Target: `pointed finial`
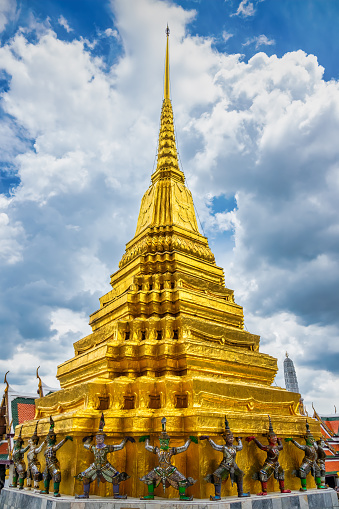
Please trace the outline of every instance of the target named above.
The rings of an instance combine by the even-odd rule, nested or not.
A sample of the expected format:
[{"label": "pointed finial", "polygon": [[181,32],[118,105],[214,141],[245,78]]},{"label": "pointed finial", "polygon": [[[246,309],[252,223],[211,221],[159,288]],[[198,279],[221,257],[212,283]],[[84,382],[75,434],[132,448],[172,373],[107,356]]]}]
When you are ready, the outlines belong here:
[{"label": "pointed finial", "polygon": [[166,423],[167,421],[165,417],[164,416],[161,420],[162,427],[162,431],[165,432],[166,432]]},{"label": "pointed finial", "polygon": [[7,379],[7,373],[8,375],[9,371],[7,371],[4,378],[4,384],[6,384],[5,390],[4,391],[3,396],[0,407],[6,407],[6,406],[8,403],[7,399],[8,397],[7,392],[8,394],[9,385]]},{"label": "pointed finial", "polygon": [[169,71],[169,35],[170,31],[168,26],[167,24],[166,33],[167,38],[166,47],[166,53],[165,68],[164,89],[164,99],[170,99],[170,92]]},{"label": "pointed finial", "polygon": [[287,359],[289,356],[287,350],[285,354]]},{"label": "pointed finial", "polygon": [[4,378],[4,382],[6,385],[5,392],[7,392],[9,387],[9,385],[7,379],[7,373],[8,375],[9,371],[7,371]]},{"label": "pointed finial", "polygon": [[40,367],[41,366],[39,366],[36,371],[36,376],[39,381],[38,384],[38,388],[37,393],[41,399],[42,396],[43,398],[43,393],[42,382],[40,377],[38,373],[38,371]]}]

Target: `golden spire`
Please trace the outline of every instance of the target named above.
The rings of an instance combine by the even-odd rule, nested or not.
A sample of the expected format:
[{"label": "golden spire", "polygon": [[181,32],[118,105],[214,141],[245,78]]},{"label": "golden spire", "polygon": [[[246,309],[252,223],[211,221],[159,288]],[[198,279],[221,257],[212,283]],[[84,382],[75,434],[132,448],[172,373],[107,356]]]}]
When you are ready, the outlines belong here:
[{"label": "golden spire", "polygon": [[152,177],[152,181],[153,183],[162,178],[174,178],[174,180],[184,183],[184,175],[179,168],[178,158],[174,132],[173,114],[170,96],[169,58],[169,28],[167,24],[166,33],[167,38],[166,45],[165,74],[164,79],[164,97],[161,114],[161,123],[159,135],[157,166],[156,170]]},{"label": "golden spire", "polygon": [[169,70],[169,37],[170,31],[168,26],[167,24],[166,33],[167,38],[166,51],[165,69],[164,88],[164,99],[170,99],[170,91]]},{"label": "golden spire", "polygon": [[[170,96],[169,59],[169,29],[167,25],[166,32],[166,53],[164,83],[164,96],[161,113],[157,160],[157,167],[151,178],[152,184],[145,194],[142,200],[140,210],[136,232],[136,236],[149,227],[180,227],[200,235],[197,224],[191,192],[185,187],[185,177],[179,166],[174,130],[173,114]],[[207,256],[214,261],[213,254],[209,251]]]}]

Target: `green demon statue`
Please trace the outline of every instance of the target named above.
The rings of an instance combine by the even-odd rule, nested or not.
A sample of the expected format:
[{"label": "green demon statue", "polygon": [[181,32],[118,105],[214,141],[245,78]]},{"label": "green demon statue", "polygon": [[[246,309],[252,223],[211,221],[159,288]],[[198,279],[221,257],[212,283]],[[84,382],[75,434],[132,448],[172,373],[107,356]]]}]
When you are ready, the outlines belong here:
[{"label": "green demon statue", "polygon": [[187,450],[191,442],[198,443],[197,438],[191,436],[183,446],[179,447],[169,447],[170,437],[166,431],[166,420],[165,416],[161,421],[162,425],[162,431],[159,437],[160,447],[154,447],[149,444],[150,436],[146,436],[140,437],[139,442],[145,442],[145,447],[148,451],[157,455],[159,464],[150,472],[141,478],[140,480],[148,486],[148,495],[141,498],[147,500],[154,500],[154,489],[162,482],[164,493],[166,488],[170,485],[179,491],[180,500],[193,500],[193,496],[186,496],[186,488],[194,484],[197,481],[190,477],[186,477],[178,471],[178,470],[171,462],[171,457]]},{"label": "green demon statue", "polygon": [[321,439],[317,441],[317,455],[315,467],[315,478],[318,490],[319,489],[326,489],[325,478],[325,465],[326,453],[324,449],[325,445],[325,441],[321,438]]},{"label": "green demon statue", "polygon": [[290,490],[284,488],[284,471],[279,462],[279,455],[283,447],[281,440],[274,432],[271,421],[270,416],[268,416],[269,422],[269,431],[267,435],[268,445],[263,445],[253,436],[247,437],[246,441],[250,442],[253,440],[259,449],[263,450],[267,453],[267,457],[262,468],[256,476],[260,480],[262,487],[262,491],[258,495],[262,496],[267,495],[267,483],[269,478],[273,475],[276,480],[278,480],[281,493],[290,493]]},{"label": "green demon statue", "polygon": [[94,462],[84,471],[75,476],[76,479],[83,481],[83,487],[84,491],[82,495],[77,495],[76,498],[83,499],[89,498],[90,483],[96,479],[99,486],[100,481],[113,483],[113,494],[115,499],[126,499],[128,495],[119,495],[119,488],[120,482],[124,481],[130,477],[126,472],[119,473],[107,460],[107,455],[112,452],[118,451],[123,449],[128,441],[134,443],[135,439],[132,437],[125,437],[119,445],[106,445],[105,442],[106,435],[103,431],[105,424],[103,412],[102,414],[99,426],[99,431],[96,435],[96,445],[91,445],[91,441],[93,440],[93,436],[85,437],[83,440],[85,448],[94,454]]},{"label": "green demon statue", "polygon": [[24,453],[28,450],[29,446],[27,445],[24,449],[22,446],[24,442],[21,436],[22,430],[21,426],[18,437],[15,441],[12,456],[14,467],[12,481],[10,487],[16,487],[19,480],[19,489],[22,490],[24,486],[24,482],[26,475],[26,466],[24,460]]},{"label": "green demon statue", "polygon": [[49,494],[50,481],[53,480],[54,486],[54,497],[60,497],[59,488],[61,480],[61,476],[60,465],[58,460],[56,456],[56,452],[69,440],[73,441],[73,438],[71,436],[67,436],[63,439],[56,445],[56,435],[54,431],[54,422],[52,417],[50,417],[50,428],[48,434],[46,438],[47,445],[44,454],[46,463],[45,465],[45,469],[43,473],[44,489],[39,492],[42,494]]},{"label": "green demon statue", "polygon": [[[286,438],[284,442],[292,442],[295,446],[304,451],[305,455],[300,466],[298,470],[293,473],[300,478],[301,484],[300,491],[307,491],[307,484],[306,477],[311,471],[312,475],[316,475],[317,467],[316,468],[317,451],[318,447],[317,443],[311,433],[309,427],[309,425],[306,420],[306,434],[304,437],[306,444],[302,445],[300,444],[292,438]],[[321,485],[321,480],[320,475],[316,480],[317,485]]]},{"label": "green demon statue", "polygon": [[225,418],[225,431],[222,435],[225,441],[225,445],[218,445],[211,439],[207,436],[201,436],[199,440],[208,440],[209,444],[216,450],[223,453],[223,458],[218,468],[211,474],[204,478],[205,481],[214,484],[215,490],[215,495],[209,497],[213,501],[221,500],[221,483],[230,477],[232,485],[234,481],[237,483],[238,497],[249,497],[251,493],[243,493],[243,479],[244,473],[237,465],[235,461],[237,452],[241,451],[243,447],[240,438],[236,437],[237,445],[233,446],[234,438],[233,433],[231,432],[226,416]]},{"label": "green demon statue", "polygon": [[27,455],[28,464],[27,473],[27,488],[31,490],[31,484],[33,479],[34,485],[34,489],[39,491],[39,483],[42,479],[41,469],[41,465],[36,456],[42,451],[42,449],[46,443],[47,439],[43,441],[38,448],[39,438],[37,434],[38,420],[36,424],[35,430],[32,436],[28,441],[28,445],[29,449]]}]

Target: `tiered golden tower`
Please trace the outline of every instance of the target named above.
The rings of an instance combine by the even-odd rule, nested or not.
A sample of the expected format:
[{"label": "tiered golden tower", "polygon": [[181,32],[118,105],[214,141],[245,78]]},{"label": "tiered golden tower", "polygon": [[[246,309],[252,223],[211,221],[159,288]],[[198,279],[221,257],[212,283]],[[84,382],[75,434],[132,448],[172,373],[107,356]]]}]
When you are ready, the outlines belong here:
[{"label": "tiered golden tower", "polygon": [[[305,431],[305,418],[298,413],[299,395],[271,385],[277,371],[277,359],[259,352],[259,337],[244,330],[242,307],[234,302],[233,291],[225,287],[223,270],[217,266],[206,238],[199,233],[191,194],[185,185],[185,177],[179,166],[175,140],[169,82],[169,43],[167,34],[164,97],[161,115],[157,164],[150,187],[143,196],[135,236],[127,245],[118,270],[111,277],[112,289],[100,299],[100,309],[90,316],[92,333],[74,344],[75,356],[59,366],[57,375],[61,386],[61,391],[36,400],[36,419],[40,419],[39,434],[47,434],[49,415],[53,415],[60,438],[66,434],[74,435],[74,443],[68,442],[58,454],[64,471],[61,492],[72,494],[81,491],[81,486],[76,486],[73,476],[87,467],[92,458],[82,447],[82,437],[97,432],[101,411],[105,414],[107,441],[117,441],[124,435],[142,436],[149,433],[155,442],[161,429],[160,419],[167,417],[167,429],[175,444],[180,443],[189,435],[208,435],[216,437],[222,431],[225,413],[235,435],[260,435],[269,429],[267,414],[271,415],[274,428],[279,436],[302,435]],[[203,481],[203,477],[212,471],[221,457],[203,442],[191,445],[187,453],[176,457],[177,468],[199,481],[189,490],[195,497],[205,498],[214,488]],[[141,496],[145,486],[138,480],[152,465],[153,460],[138,441],[110,458],[116,467],[129,473],[132,478],[124,483],[126,492],[132,496]],[[256,491],[251,476],[266,456],[252,445],[246,444],[238,458],[239,466],[246,472],[245,488]],[[299,486],[298,481],[292,480],[290,473],[300,452],[292,448],[281,453],[281,462],[286,470],[287,483],[291,487]],[[110,495],[111,485],[98,487],[93,484],[91,493]],[[36,425],[32,420],[23,430],[23,436],[29,437]],[[321,435],[318,425],[312,420],[311,429],[315,435]],[[223,493],[236,493],[228,483]],[[268,490],[278,489],[271,479]],[[177,496],[170,488],[168,496]]]}]

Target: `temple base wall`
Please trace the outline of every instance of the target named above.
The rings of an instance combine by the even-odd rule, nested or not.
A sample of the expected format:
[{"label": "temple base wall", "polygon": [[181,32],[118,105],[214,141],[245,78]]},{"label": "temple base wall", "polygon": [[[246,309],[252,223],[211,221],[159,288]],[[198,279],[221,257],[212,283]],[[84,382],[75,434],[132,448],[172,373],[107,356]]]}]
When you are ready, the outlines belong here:
[{"label": "temple base wall", "polygon": [[[186,453],[179,454],[173,457],[173,463],[183,475],[192,477],[198,481],[187,489],[187,493],[197,499],[205,499],[214,494],[214,485],[204,482],[204,477],[214,471],[222,461],[222,454],[212,449],[206,441],[198,444],[192,443]],[[156,466],[157,460],[156,456],[146,451],[144,444],[137,441],[135,444],[128,443],[124,449],[109,455],[108,459],[117,470],[121,472],[126,471],[131,477],[120,484],[120,493],[135,497],[147,495],[147,486],[139,480],[144,475]],[[93,461],[93,454],[83,448],[82,437],[74,436],[74,442],[67,442],[57,453],[61,465],[62,477],[60,488],[60,492],[71,496],[83,493],[83,484],[73,477],[88,468]],[[259,471],[267,455],[258,449],[253,442],[249,444],[243,439],[243,450],[237,454],[237,463],[240,469],[245,472],[244,481],[244,491],[255,494],[262,490],[259,480],[252,480],[252,475]],[[284,444],[284,449],[280,455],[280,462],[285,472],[285,484],[287,489],[298,490],[300,486],[300,479],[292,475],[292,471],[300,465],[303,457],[303,452],[290,444]],[[90,488],[90,496],[113,497],[112,483],[99,483],[93,481]],[[232,486],[230,480],[222,483],[221,497],[237,496],[237,491],[236,483]],[[155,495],[165,498],[174,499],[178,497],[178,491],[171,487],[167,488],[165,494],[161,485],[155,489]],[[272,476],[268,482],[268,492],[279,492],[279,484]],[[173,437],[171,441],[171,446],[179,446],[184,444],[185,439]],[[309,474],[307,478],[307,485],[309,489],[315,488],[314,478]],[[106,443],[120,443],[121,437],[107,438]],[[220,436],[210,435],[216,443],[224,443]],[[39,457],[42,467],[46,462],[41,453]],[[264,445],[268,442],[266,438],[258,436]],[[157,437],[151,441],[155,446],[158,442]],[[61,440],[62,436],[58,435],[57,440]],[[41,481],[41,490],[43,485]]]},{"label": "temple base wall", "polygon": [[[108,459],[118,471],[128,473],[131,477],[120,484],[120,493],[135,497],[146,495],[148,489],[139,479],[156,466],[157,457],[146,450],[144,443],[138,441],[140,436],[151,435],[151,445],[159,445],[158,439],[161,429],[161,416],[167,415],[167,430],[171,437],[170,447],[182,446],[189,436],[209,435],[218,445],[224,443],[221,433],[223,429],[224,415],[209,409],[172,409],[171,413],[161,409],[109,410],[105,411],[106,444],[119,444],[124,436],[133,436],[137,442],[133,443],[128,442],[123,450],[109,454]],[[97,433],[101,412],[88,410],[71,413],[64,413],[54,417],[57,442],[68,435],[73,435],[73,442],[69,441],[56,453],[63,473],[59,492],[71,495],[82,493],[82,483],[73,477],[86,469],[94,460],[93,454],[84,449],[82,437]],[[231,429],[235,436],[242,436],[243,450],[237,454],[237,463],[240,469],[244,471],[244,491],[249,491],[254,494],[260,491],[260,482],[252,479],[253,474],[259,471],[266,457],[266,453],[258,449],[253,442],[249,443],[243,438],[254,434],[263,444],[267,444],[267,439],[263,434],[268,432],[268,419],[266,414],[256,414],[249,412],[244,414],[227,412]],[[199,499],[209,498],[214,492],[213,485],[205,482],[204,477],[214,471],[222,460],[222,454],[214,450],[205,440],[198,443],[191,443],[187,451],[172,457],[173,463],[183,475],[192,477],[198,481],[188,489],[188,493]],[[300,486],[300,479],[293,476],[291,472],[301,464],[304,453],[292,444],[283,442],[284,449],[280,454],[279,460],[285,472],[285,483],[287,488],[297,490]],[[277,436],[283,439],[290,436],[298,437],[302,444],[305,427],[305,417],[293,415],[287,416],[272,415],[272,420]],[[90,496],[112,497],[112,484],[91,483]],[[232,487],[229,480],[222,485],[222,497],[237,495],[236,484]],[[32,435],[36,421],[29,421],[22,427],[22,436],[25,440]],[[177,498],[178,492],[170,486],[163,495],[162,488],[158,487],[155,494],[165,498]],[[39,421],[39,434],[46,436],[49,426],[49,420],[45,417]],[[320,427],[314,420],[309,418],[310,428],[315,438],[320,437]],[[278,482],[271,478],[268,482],[268,491],[273,492],[279,490]],[[310,473],[307,477],[307,488],[315,488],[315,482]],[[46,462],[42,451],[38,456],[43,469]]]}]

